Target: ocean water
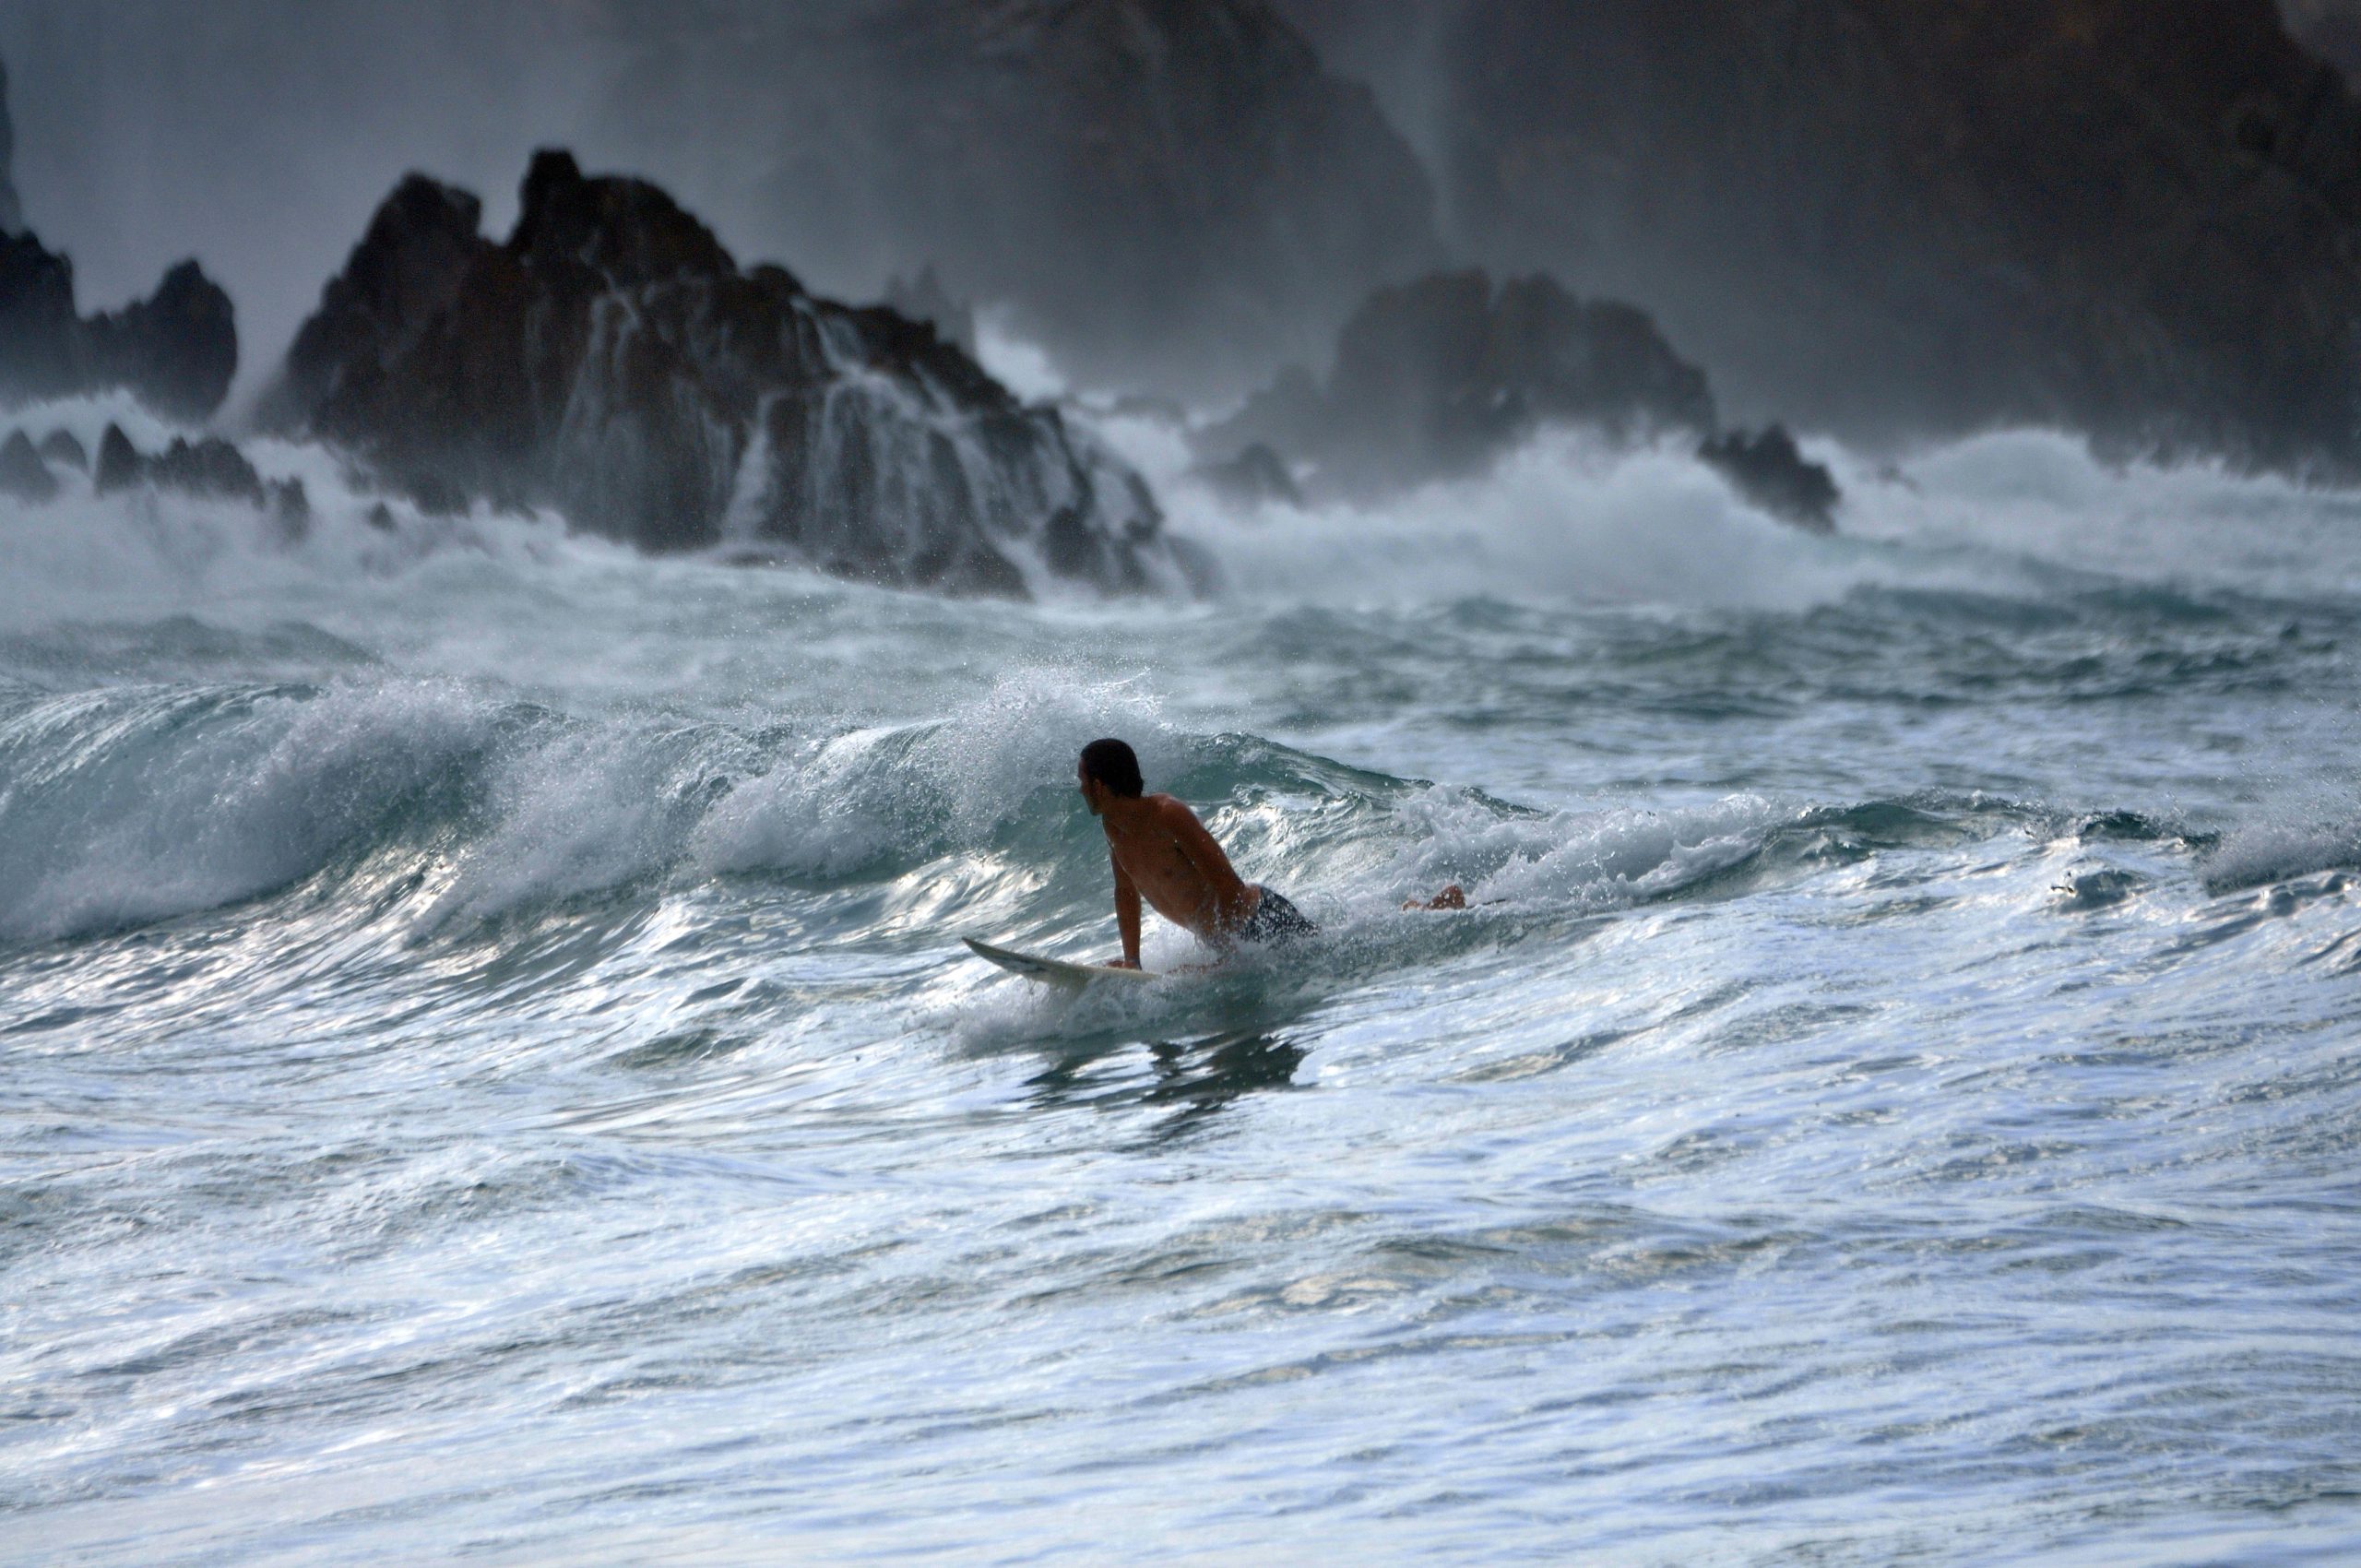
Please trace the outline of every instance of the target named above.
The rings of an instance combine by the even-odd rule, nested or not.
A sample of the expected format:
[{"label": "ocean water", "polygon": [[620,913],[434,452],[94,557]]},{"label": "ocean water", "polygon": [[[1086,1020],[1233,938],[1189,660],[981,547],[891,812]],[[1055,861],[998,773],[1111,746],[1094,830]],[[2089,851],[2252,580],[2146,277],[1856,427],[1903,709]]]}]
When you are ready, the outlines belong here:
[{"label": "ocean water", "polygon": [[[145,495],[0,512],[0,1559],[58,1563],[618,1562],[2334,1562],[2361,1558],[2361,792],[2353,777],[2361,617],[2361,498],[2196,469],[2106,469],[2058,436],[1997,434],[1880,468],[1831,450],[1853,497],[1843,538],[1809,539],[1750,514],[1682,456],[1540,442],[1491,475],[1375,508],[1224,513],[1180,480],[1169,435],[1116,427],[1227,574],[1205,602],[957,603],[569,539],[559,518],[369,517],[325,453],[259,445],[265,469],[305,478],[318,516],[292,545],[239,509]],[[1075,749],[1103,732],[1132,739],[1150,774],[1326,929],[1309,945],[1110,994],[1052,995],[965,956],[963,932],[1088,959],[1115,949],[1104,850],[1070,783]],[[1455,879],[1477,907],[1447,915],[1397,908]],[[1189,940],[1151,921],[1151,967],[1189,963]],[[117,405],[36,410],[91,437]]]}]

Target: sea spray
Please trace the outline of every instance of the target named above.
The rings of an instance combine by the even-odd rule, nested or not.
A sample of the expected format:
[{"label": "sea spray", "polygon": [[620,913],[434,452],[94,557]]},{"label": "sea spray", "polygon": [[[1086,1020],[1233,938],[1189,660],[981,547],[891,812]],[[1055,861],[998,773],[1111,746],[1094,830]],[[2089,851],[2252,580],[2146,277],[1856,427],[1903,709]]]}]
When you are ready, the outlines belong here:
[{"label": "sea spray", "polygon": [[[1262,551],[1214,601],[965,602],[586,541],[553,517],[386,515],[315,448],[249,445],[265,473],[304,477],[316,527],[294,545],[169,495],[0,510],[0,998],[10,1320],[0,1379],[28,1391],[0,1555],[118,1561],[564,1555],[585,1534],[642,1556],[961,1555],[1015,1532],[1085,1554],[1109,1514],[1212,1560],[1608,1556],[1634,1540],[1703,1559],[2071,1556],[2183,1554],[2350,1556],[2351,1289],[2356,852],[2336,779],[2361,634],[2345,503],[2205,471],[2079,466],[2005,493],[2021,438],[1997,438],[1943,472],[1950,448],[1845,472],[1850,538],[1813,542],[1729,508],[1677,452],[1525,464],[1526,539],[1573,539],[1585,592],[1469,535],[1480,488],[1358,515],[1401,558],[1354,555],[1346,513],[1212,516]],[[1105,842],[1073,790],[1074,750],[1103,732],[1127,737],[1234,857],[1322,922],[1311,942],[1107,994],[1062,1000],[965,955],[962,932],[1102,959],[1117,941]],[[1215,956],[1151,916],[1147,958],[1174,970]],[[2153,570],[2077,538],[2156,536]],[[1453,880],[1474,908],[1403,910]]]}]

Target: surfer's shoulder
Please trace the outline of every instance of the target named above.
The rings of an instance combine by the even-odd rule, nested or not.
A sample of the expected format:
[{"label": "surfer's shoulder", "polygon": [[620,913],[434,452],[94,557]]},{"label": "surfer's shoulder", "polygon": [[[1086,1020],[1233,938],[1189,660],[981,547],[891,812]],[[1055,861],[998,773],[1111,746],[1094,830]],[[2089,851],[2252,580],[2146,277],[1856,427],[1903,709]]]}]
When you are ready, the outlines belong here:
[{"label": "surfer's shoulder", "polygon": [[1143,798],[1163,822],[1176,825],[1185,823],[1202,827],[1202,822],[1189,804],[1168,793],[1155,793]]}]

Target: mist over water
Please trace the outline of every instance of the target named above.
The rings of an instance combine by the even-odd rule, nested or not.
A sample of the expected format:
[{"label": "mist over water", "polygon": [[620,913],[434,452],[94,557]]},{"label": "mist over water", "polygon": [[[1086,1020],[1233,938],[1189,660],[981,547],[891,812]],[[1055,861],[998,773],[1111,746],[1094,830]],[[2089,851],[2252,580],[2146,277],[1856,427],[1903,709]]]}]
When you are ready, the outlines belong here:
[{"label": "mist over water", "polygon": [[[1879,462],[1820,443],[1848,492],[1844,535],[1815,539],[1765,519],[1679,450],[1539,439],[1488,474],[1373,505],[1227,507],[1202,488],[1170,427],[1137,415],[1096,421],[1222,568],[1210,600],[946,601],[698,556],[647,559],[536,517],[378,506],[320,449],[252,443],[266,476],[303,480],[314,520],[291,541],[254,511],[144,490],[0,514],[0,1015],[12,1422],[0,1506],[7,1556],[62,1562],[844,1557],[1477,1561],[2335,1561],[2352,1547],[2354,967],[2361,806],[2345,770],[2361,595],[2356,497],[2200,467],[2106,467],[2064,436],[2005,433]],[[1324,928],[1311,946],[1109,994],[1046,994],[964,956],[962,932],[1086,959],[1114,949],[1104,849],[1069,782],[1078,745],[1121,733],[1257,879],[1282,888]],[[33,428],[170,433],[103,398],[30,410]],[[1449,879],[1476,907],[1451,916],[1398,909]],[[1204,956],[1152,925],[1150,968]]]}]

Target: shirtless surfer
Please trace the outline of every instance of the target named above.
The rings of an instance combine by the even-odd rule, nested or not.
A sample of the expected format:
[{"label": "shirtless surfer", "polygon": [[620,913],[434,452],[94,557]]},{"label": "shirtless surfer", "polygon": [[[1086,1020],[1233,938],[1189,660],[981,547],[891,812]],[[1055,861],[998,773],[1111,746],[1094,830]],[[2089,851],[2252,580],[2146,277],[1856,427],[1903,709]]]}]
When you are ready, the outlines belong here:
[{"label": "shirtless surfer", "polygon": [[[1122,956],[1115,967],[1137,968],[1140,961],[1142,900],[1210,945],[1225,949],[1240,941],[1283,943],[1314,933],[1318,928],[1282,896],[1265,885],[1244,884],[1221,848],[1188,806],[1169,794],[1146,794],[1136,754],[1125,742],[1111,738],[1094,741],[1081,752],[1077,771],[1080,791],[1089,810],[1100,819],[1109,844]],[[1460,892],[1453,886],[1431,907],[1465,907],[1441,901]]]}]

